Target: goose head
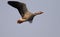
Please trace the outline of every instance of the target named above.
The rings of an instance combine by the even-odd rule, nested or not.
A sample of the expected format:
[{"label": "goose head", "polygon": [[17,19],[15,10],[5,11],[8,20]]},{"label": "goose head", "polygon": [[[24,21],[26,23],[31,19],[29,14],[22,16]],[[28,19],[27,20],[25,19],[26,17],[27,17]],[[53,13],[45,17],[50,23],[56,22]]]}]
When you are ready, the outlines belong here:
[{"label": "goose head", "polygon": [[35,12],[34,15],[37,15],[45,13],[41,11],[40,11],[39,12]]}]

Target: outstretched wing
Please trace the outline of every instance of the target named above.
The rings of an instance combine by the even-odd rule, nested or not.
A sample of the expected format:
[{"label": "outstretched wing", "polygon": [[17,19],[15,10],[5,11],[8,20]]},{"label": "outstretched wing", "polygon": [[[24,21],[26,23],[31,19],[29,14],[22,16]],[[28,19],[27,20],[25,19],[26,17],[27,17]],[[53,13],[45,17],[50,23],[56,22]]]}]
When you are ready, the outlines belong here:
[{"label": "outstretched wing", "polygon": [[16,1],[8,1],[8,4],[15,8],[17,8],[22,17],[23,17],[26,12],[28,11],[26,7],[26,5],[27,4]]}]

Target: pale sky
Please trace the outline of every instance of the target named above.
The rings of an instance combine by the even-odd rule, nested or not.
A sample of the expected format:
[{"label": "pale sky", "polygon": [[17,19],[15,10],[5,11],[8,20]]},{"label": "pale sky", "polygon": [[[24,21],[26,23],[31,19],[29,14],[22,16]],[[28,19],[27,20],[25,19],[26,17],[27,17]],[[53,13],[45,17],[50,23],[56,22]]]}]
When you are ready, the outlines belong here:
[{"label": "pale sky", "polygon": [[60,37],[60,0],[11,0],[13,1],[17,1],[21,2],[26,3],[28,10],[33,13],[37,11],[43,11],[44,13],[35,17],[34,18],[33,23],[30,24],[29,22],[25,22],[21,24],[18,24],[16,23],[19,18],[21,18],[21,17],[17,9],[14,8],[7,4],[8,1],[12,1],[10,0],[0,0],[0,37]]}]

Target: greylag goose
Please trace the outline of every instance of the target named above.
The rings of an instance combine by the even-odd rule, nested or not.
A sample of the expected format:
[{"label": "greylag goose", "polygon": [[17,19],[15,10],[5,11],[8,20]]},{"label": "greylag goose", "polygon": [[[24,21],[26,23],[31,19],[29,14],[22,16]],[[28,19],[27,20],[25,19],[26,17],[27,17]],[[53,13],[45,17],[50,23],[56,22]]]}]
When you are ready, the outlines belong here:
[{"label": "greylag goose", "polygon": [[26,4],[21,2],[15,1],[8,1],[8,4],[17,9],[18,9],[19,12],[22,17],[22,19],[21,17],[18,21],[17,19],[17,23],[21,24],[22,23],[26,21],[29,21],[31,24],[34,17],[34,16],[44,13],[41,11],[33,13],[29,12],[26,7]]}]

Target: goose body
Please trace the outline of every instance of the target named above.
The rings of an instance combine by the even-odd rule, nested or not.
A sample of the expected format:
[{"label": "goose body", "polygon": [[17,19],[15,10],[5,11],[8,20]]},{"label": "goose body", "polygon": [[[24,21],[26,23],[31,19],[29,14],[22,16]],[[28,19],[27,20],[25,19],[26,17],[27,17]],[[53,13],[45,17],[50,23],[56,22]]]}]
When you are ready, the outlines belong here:
[{"label": "goose body", "polygon": [[27,8],[25,3],[20,2],[16,1],[8,1],[8,4],[17,9],[18,9],[19,12],[22,17],[23,18],[21,18],[16,22],[20,24],[21,23],[26,22],[24,21],[29,21],[31,24],[34,17],[34,16],[44,13],[41,11],[34,13],[29,12]]}]

